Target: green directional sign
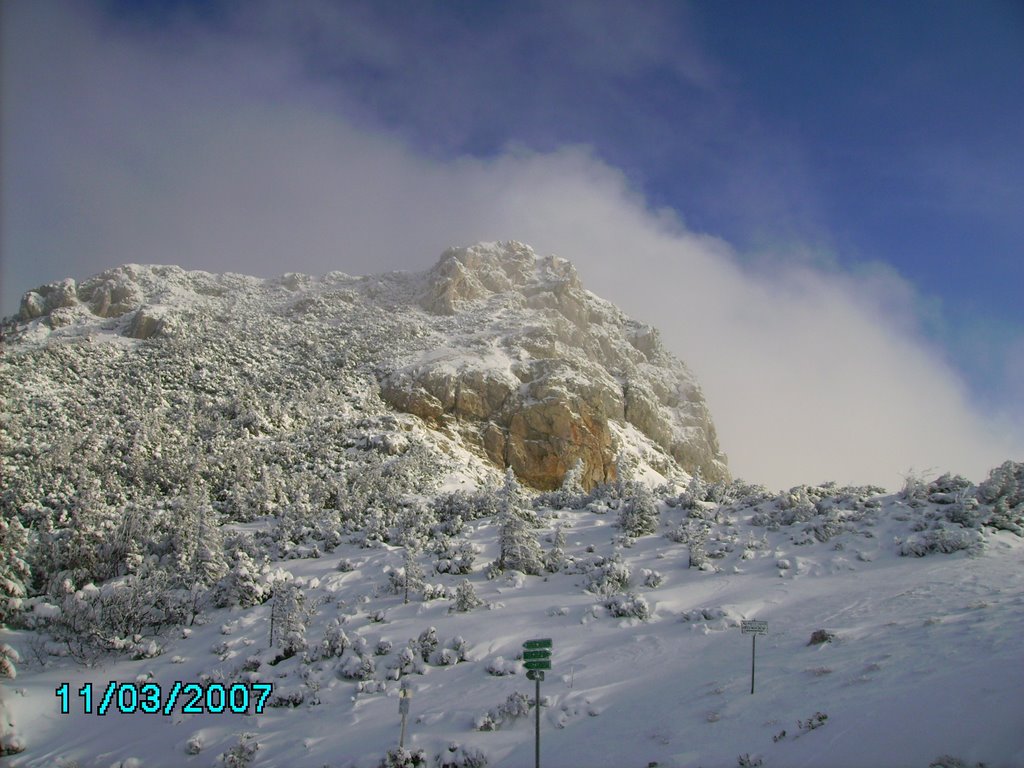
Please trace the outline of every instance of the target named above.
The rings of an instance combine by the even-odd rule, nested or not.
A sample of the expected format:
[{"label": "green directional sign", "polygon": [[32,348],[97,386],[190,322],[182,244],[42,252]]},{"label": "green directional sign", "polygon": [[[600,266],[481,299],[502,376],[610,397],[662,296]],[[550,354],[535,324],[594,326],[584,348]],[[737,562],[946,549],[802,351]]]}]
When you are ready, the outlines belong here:
[{"label": "green directional sign", "polygon": [[551,670],[551,659],[545,659],[543,660],[532,660],[524,662],[524,667],[529,670]]},{"label": "green directional sign", "polygon": [[546,648],[548,649],[552,648],[553,644],[551,638],[546,638],[544,639],[536,639],[527,641],[523,643],[523,648],[528,650],[533,649],[542,649]]},{"label": "green directional sign", "polygon": [[526,660],[549,659],[551,656],[551,650],[527,650],[523,652],[523,659]]}]

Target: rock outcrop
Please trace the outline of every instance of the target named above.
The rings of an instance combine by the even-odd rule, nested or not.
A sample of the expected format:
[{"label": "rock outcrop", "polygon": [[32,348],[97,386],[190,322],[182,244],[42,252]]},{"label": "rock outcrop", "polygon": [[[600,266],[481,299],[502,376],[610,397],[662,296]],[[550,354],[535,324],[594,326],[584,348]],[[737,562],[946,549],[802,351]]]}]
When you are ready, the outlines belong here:
[{"label": "rock outcrop", "polygon": [[686,470],[714,480],[727,477],[726,463],[699,387],[684,366],[664,350],[655,330],[627,318],[619,309],[584,290],[571,263],[554,257],[537,258],[529,247],[515,242],[449,250],[428,274],[419,302],[428,312],[456,317],[462,342],[431,350],[382,379],[381,396],[397,409],[416,415],[435,427],[456,433],[500,467],[511,467],[524,482],[541,489],[557,487],[567,470],[582,458],[584,465],[583,483],[587,487],[614,479],[619,444],[612,425],[629,425]]}]

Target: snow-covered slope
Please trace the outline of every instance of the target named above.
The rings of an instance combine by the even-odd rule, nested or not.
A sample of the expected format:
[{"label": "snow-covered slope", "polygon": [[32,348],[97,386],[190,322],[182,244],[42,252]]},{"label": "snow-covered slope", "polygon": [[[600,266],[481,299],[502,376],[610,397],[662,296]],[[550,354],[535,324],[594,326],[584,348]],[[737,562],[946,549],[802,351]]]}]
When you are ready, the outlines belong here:
[{"label": "snow-covered slope", "polygon": [[[524,640],[552,638],[554,664],[541,687],[542,764],[551,768],[642,766],[1024,766],[1022,635],[1024,628],[1024,464],[1007,462],[980,485],[948,475],[889,496],[878,488],[799,487],[778,494],[729,479],[699,387],[650,330],[583,289],[571,265],[506,242],[451,250],[426,274],[258,278],[129,265],[77,284],[67,279],[27,294],[21,318],[6,324],[0,367],[0,678],[0,729],[0,749],[11,766],[333,766],[532,766],[532,690],[519,657]],[[756,693],[750,694],[752,638],[741,633],[743,619],[768,621],[768,634],[757,641]],[[397,753],[401,688],[412,692],[404,753]]]},{"label": "snow-covered slope", "polygon": [[[304,630],[307,647],[288,659],[267,646],[273,601],[248,609],[209,610],[196,625],[157,637],[162,652],[151,658],[100,657],[92,667],[33,653],[30,633],[6,633],[27,655],[13,699],[26,751],[10,760],[12,766],[214,766],[222,755],[255,747],[252,766],[376,766],[400,737],[399,690],[406,685],[412,692],[405,746],[435,766],[435,757],[484,755],[489,766],[529,766],[534,759],[533,689],[517,659],[526,639],[552,638],[553,667],[542,684],[542,764],[554,768],[640,766],[1014,766],[1024,764],[1024,669],[1019,662],[1024,620],[1024,541],[1014,533],[989,527],[994,510],[1018,497],[1024,466],[1006,465],[1001,490],[985,494],[949,478],[891,497],[874,488],[803,488],[777,495],[735,485],[662,497],[658,533],[629,540],[616,528],[615,498],[594,499],[579,509],[539,509],[541,540],[564,532],[564,560],[544,577],[508,572],[489,580],[482,565],[497,556],[497,535],[492,518],[469,519],[462,535],[480,550],[478,566],[466,577],[486,605],[456,613],[450,598],[425,599],[416,591],[408,604],[389,588],[389,573],[403,567],[403,550],[391,547],[361,548],[344,542],[328,557],[281,562],[314,608]],[[104,690],[111,683],[158,686],[165,700],[176,682],[233,686],[270,683],[273,703],[261,714],[182,714],[180,701],[170,714],[95,714]],[[767,620],[769,633],[757,641],[756,692],[751,694],[751,637],[740,633],[741,619]],[[426,580],[450,592],[465,577],[431,573]],[[338,656],[329,650],[340,626],[351,644]],[[94,691],[91,715],[78,691],[88,684]],[[60,686],[66,683],[69,713],[61,714]],[[367,658],[375,670],[352,680]],[[827,631],[827,642],[809,644],[818,629]],[[428,574],[433,557],[424,553],[419,561]],[[116,692],[132,705],[131,685]],[[736,494],[721,504],[699,499]],[[627,571],[629,586],[615,581]]]}]

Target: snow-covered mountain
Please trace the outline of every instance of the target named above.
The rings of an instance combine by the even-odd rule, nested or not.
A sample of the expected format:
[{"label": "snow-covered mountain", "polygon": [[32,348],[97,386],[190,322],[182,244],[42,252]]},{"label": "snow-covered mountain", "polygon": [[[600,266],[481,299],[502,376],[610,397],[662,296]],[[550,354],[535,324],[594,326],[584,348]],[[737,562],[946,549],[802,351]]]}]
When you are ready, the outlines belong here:
[{"label": "snow-covered mountain", "polygon": [[[558,488],[566,472],[581,459],[584,487],[615,480],[617,454],[623,451],[666,477],[699,471],[712,481],[729,475],[700,388],[685,367],[663,348],[654,329],[630,319],[614,306],[585,290],[571,264],[555,257],[538,258],[528,246],[513,242],[451,249],[428,272],[355,278],[334,272],[321,278],[292,274],[273,280],[185,271],[174,267],[126,265],[76,284],[71,278],[26,293],[17,324],[10,327],[5,363],[19,369],[11,385],[25,398],[59,398],[62,390],[98,410],[132,399],[153,400],[156,380],[202,409],[219,409],[218,421],[244,427],[224,439],[251,436],[279,439],[305,431],[316,409],[309,398],[333,401],[335,428],[371,415],[390,442],[461,446],[501,471],[510,466],[524,483],[539,489]],[[91,395],[55,386],[45,357],[73,357],[82,380],[106,379],[117,394],[109,404],[88,403]]]},{"label": "snow-covered mountain", "polygon": [[[583,289],[571,265],[509,242],[451,250],[426,274],[286,276],[272,280],[128,265],[79,283],[67,279],[26,294],[20,317],[7,323],[0,367],[0,752],[12,767],[296,766],[473,768],[534,765],[535,683],[526,679],[523,641],[551,639],[551,667],[540,687],[541,764],[549,768],[745,766],[916,766],[936,768],[1023,766],[1024,464],[1008,461],[978,484],[957,476],[911,478],[897,495],[873,487],[801,486],[778,493],[730,479],[699,389],[683,365],[664,351],[654,332]],[[767,622],[767,635],[743,634],[744,620]]]}]

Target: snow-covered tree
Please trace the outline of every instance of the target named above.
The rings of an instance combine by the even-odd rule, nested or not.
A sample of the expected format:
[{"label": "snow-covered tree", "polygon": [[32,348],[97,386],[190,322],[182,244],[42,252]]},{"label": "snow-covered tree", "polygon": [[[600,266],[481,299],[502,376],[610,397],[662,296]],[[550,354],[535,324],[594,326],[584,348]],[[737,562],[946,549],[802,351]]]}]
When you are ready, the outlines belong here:
[{"label": "snow-covered tree", "polygon": [[268,589],[261,579],[258,567],[246,551],[239,548],[231,555],[228,572],[218,582],[214,590],[214,603],[219,607],[237,606],[247,608],[263,603],[268,595]]},{"label": "snow-covered tree", "polygon": [[522,491],[511,469],[509,469],[506,478],[505,485],[500,496],[498,520],[499,530],[499,555],[493,566],[495,571],[518,570],[528,574],[540,574],[543,569],[543,554],[532,527],[536,520],[534,513],[525,507],[522,500]]},{"label": "snow-covered tree", "polygon": [[467,579],[463,579],[457,587],[452,602],[451,610],[457,612],[467,612],[484,604],[478,596],[472,583]]},{"label": "snow-covered tree", "polygon": [[632,481],[626,485],[624,498],[620,507],[619,526],[627,536],[636,537],[655,533],[660,520],[657,503],[650,489],[645,483],[638,481]]},{"label": "snow-covered tree", "polygon": [[352,643],[345,632],[339,619],[334,617],[327,625],[321,645],[321,655],[326,658],[338,657],[342,656],[347,648],[351,647]]},{"label": "snow-covered tree", "polygon": [[31,579],[30,567],[25,557],[29,541],[28,532],[15,515],[8,519],[0,516],[0,625],[6,624],[14,613],[19,610],[22,598],[26,596],[27,588]]},{"label": "snow-covered tree", "polygon": [[304,606],[304,595],[302,589],[289,574],[273,581],[273,594],[271,606],[271,629],[270,646],[281,648],[286,657],[291,656],[306,647],[305,635],[306,625],[306,616]]},{"label": "snow-covered tree", "polygon": [[566,561],[565,554],[566,539],[561,524],[555,528],[554,537],[551,549],[545,553],[544,560],[544,564],[545,570],[551,573],[555,573],[561,570]]},{"label": "snow-covered tree", "polygon": [[419,564],[417,557],[417,550],[413,544],[410,544],[405,547],[403,557],[403,571],[402,575],[403,601],[406,605],[409,601],[409,595],[410,591],[417,592],[423,589],[425,582],[425,575]]}]

